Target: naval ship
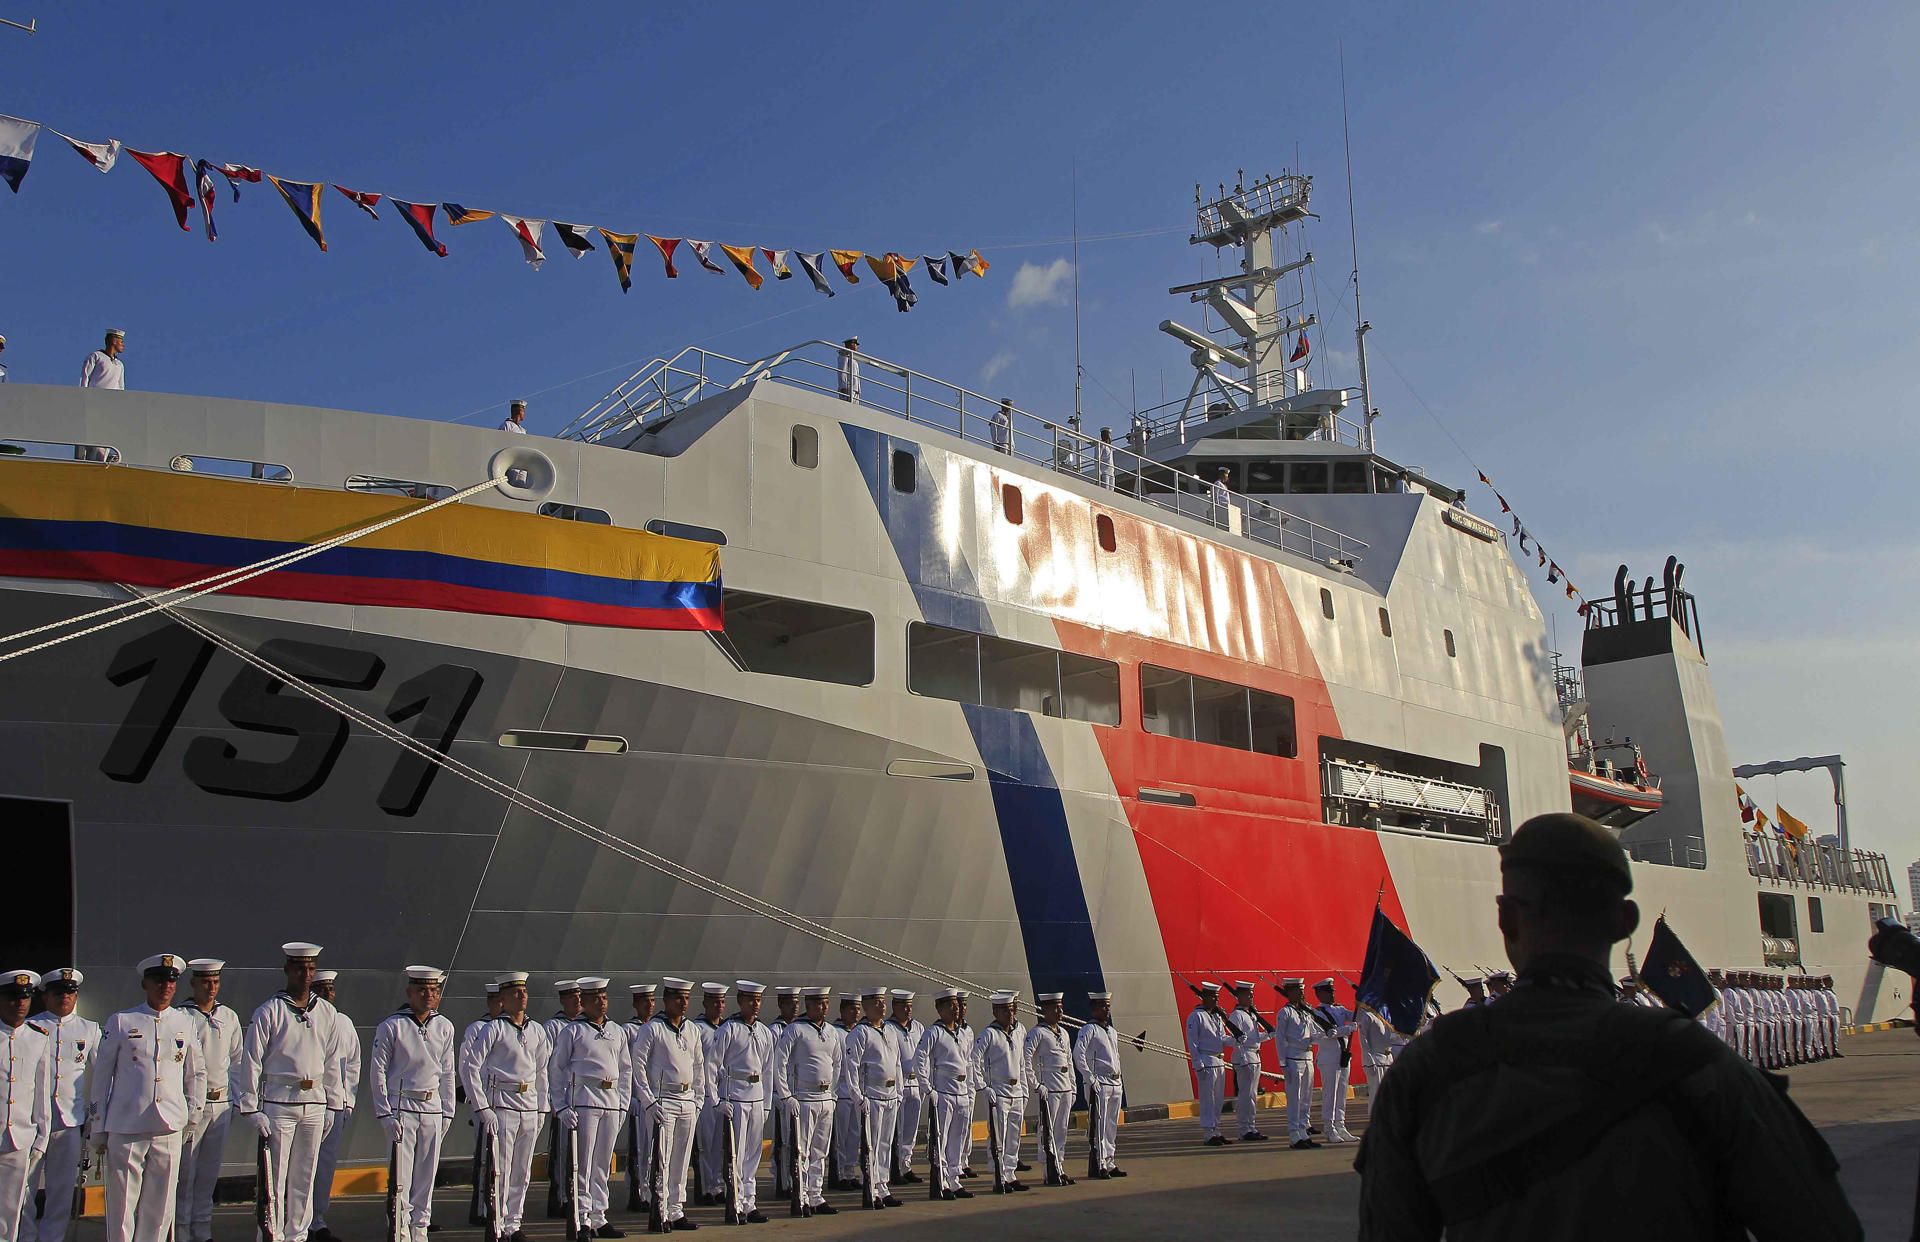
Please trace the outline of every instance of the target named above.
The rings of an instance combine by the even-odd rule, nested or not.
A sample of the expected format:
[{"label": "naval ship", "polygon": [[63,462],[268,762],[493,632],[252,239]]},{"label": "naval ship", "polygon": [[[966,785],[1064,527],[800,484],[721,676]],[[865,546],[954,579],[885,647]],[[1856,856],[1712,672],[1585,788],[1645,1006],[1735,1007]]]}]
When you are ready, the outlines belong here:
[{"label": "naval ship", "polygon": [[[226,958],[226,996],[244,1015],[278,986],[281,941],[320,942],[344,1009],[368,1029],[398,1002],[405,963],[448,967],[447,1011],[464,1022],[496,971],[534,970],[538,1015],[549,978],[611,975],[621,1017],[626,983],[661,977],[931,986],[849,947],[851,937],[978,986],[1066,992],[1069,1013],[1110,990],[1118,1028],[1176,1048],[1194,981],[1282,975],[1357,977],[1376,905],[1450,972],[1504,964],[1494,914],[1499,844],[1528,816],[1581,806],[1622,832],[1648,926],[1661,911],[1703,965],[1831,973],[1853,1021],[1891,1017],[1903,1001],[1862,952],[1872,919],[1897,903],[1885,858],[1840,842],[1765,841],[1743,826],[1695,601],[1674,571],[1588,608],[1578,665],[1562,660],[1505,531],[1469,511],[1462,492],[1377,450],[1368,391],[1319,385],[1297,342],[1315,320],[1284,298],[1313,186],[1291,171],[1199,200],[1192,242],[1228,259],[1222,278],[1179,287],[1202,326],[1165,322],[1195,369],[1187,397],[1140,413],[1106,446],[1068,418],[1016,408],[903,364],[860,353],[858,395],[843,390],[845,351],[819,340],[744,360],[693,347],[650,363],[554,437],[270,402],[11,384],[0,388],[0,629],[14,635],[387,520],[403,520],[296,564],[0,663],[0,792],[16,879],[9,963],[81,966],[89,1010],[116,1009],[134,995],[134,963],[156,950]],[[1184,1060],[1130,1053],[1129,1104],[1192,1099]],[[360,1126],[351,1155],[377,1158],[375,1128]]]}]

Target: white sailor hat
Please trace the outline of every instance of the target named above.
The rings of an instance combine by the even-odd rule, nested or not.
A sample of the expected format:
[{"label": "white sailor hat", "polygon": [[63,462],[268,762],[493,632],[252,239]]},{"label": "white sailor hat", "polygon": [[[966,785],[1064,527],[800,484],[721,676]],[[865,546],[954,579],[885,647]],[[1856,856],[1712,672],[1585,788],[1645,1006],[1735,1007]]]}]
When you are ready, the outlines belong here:
[{"label": "white sailor hat", "polygon": [[766,988],[764,984],[759,983],[748,980],[737,980],[735,984],[735,992],[741,996],[762,996],[765,992]]},{"label": "white sailor hat", "polygon": [[650,982],[630,985],[630,994],[635,995],[654,995],[656,991],[657,985]]},{"label": "white sailor hat", "polygon": [[1002,990],[994,992],[990,995],[990,1003],[995,1006],[1006,1005],[1011,1005],[1017,1002],[1020,994],[1015,990]]},{"label": "white sailor hat", "polygon": [[1111,993],[1106,991],[1100,991],[1098,992],[1092,992],[1088,994],[1089,1001],[1098,1001],[1111,1002]]},{"label": "white sailor hat", "polygon": [[776,996],[783,997],[790,997],[799,996],[802,990],[800,987],[793,985],[779,985],[774,989]]},{"label": "white sailor hat", "polygon": [[589,977],[582,977],[576,981],[579,991],[585,993],[606,991],[610,984],[610,978],[591,976]]},{"label": "white sailor hat", "polygon": [[316,959],[321,953],[323,948],[317,944],[296,941],[283,943],[280,948],[288,961]]},{"label": "white sailor hat", "polygon": [[500,973],[495,977],[494,982],[497,987],[524,986],[529,982],[529,972],[518,971]]},{"label": "white sailor hat", "polygon": [[76,968],[66,967],[50,971],[39,977],[38,985],[42,988],[69,986],[76,988],[84,982],[84,974]]},{"label": "white sailor hat", "polygon": [[318,983],[333,982],[337,980],[338,974],[337,970],[329,969],[315,972],[313,982]]},{"label": "white sailor hat", "polygon": [[118,337],[124,339],[126,335],[123,329],[108,329],[105,334],[108,337]]},{"label": "white sailor hat", "polygon": [[889,995],[889,989],[883,985],[869,985],[861,989],[860,995],[861,999],[878,998],[883,998]]},{"label": "white sailor hat", "polygon": [[218,975],[222,973],[225,963],[223,959],[211,958],[198,958],[189,960],[188,967],[194,975]]},{"label": "white sailor hat", "polygon": [[801,994],[807,998],[822,998],[832,996],[832,987],[824,985],[812,985],[801,988]]},{"label": "white sailor hat", "polygon": [[701,987],[702,992],[707,995],[715,995],[724,996],[729,989],[724,984],[713,982],[702,982]]},{"label": "white sailor hat", "polygon": [[912,1001],[916,999],[916,994],[913,990],[896,988],[891,990],[891,998],[896,1001]]},{"label": "white sailor hat", "polygon": [[1330,990],[1335,987],[1335,980],[1330,976],[1316,982],[1314,986],[1316,990],[1325,989]]},{"label": "white sailor hat", "polygon": [[1484,984],[1485,981],[1483,977],[1478,975],[1461,976],[1460,982],[1466,986],[1475,986]]},{"label": "white sailor hat", "polygon": [[576,992],[580,990],[580,981],[576,979],[555,980],[554,987],[556,994],[564,994],[570,992]]},{"label": "white sailor hat", "polygon": [[0,994],[16,998],[30,995],[38,983],[39,973],[28,970],[13,970],[0,973]]},{"label": "white sailor hat", "polygon": [[958,989],[949,988],[938,991],[935,995],[936,1001],[945,1000],[955,1000],[960,998],[964,994]]},{"label": "white sailor hat", "polygon": [[410,986],[416,984],[445,984],[445,972],[438,968],[426,965],[410,965],[404,968]]},{"label": "white sailor hat", "polygon": [[1496,970],[1487,977],[1491,981],[1510,981],[1513,977],[1512,972],[1505,970]]},{"label": "white sailor hat", "polygon": [[1217,994],[1220,990],[1220,985],[1215,982],[1202,982],[1199,986],[1199,990],[1203,993],[1208,993]]},{"label": "white sailor hat", "polygon": [[1255,987],[1255,982],[1248,980],[1238,979],[1233,982],[1233,989],[1235,992],[1244,991],[1252,991]]},{"label": "white sailor hat", "polygon": [[494,981],[489,981],[484,984],[484,991],[486,995],[493,996],[498,994],[501,985]]},{"label": "white sailor hat", "polygon": [[1281,980],[1280,986],[1284,989],[1296,989],[1304,987],[1303,979],[1296,977],[1289,977]]},{"label": "white sailor hat", "polygon": [[856,1004],[859,998],[854,992],[842,992],[838,993],[838,1002],[843,1005],[850,1004]]},{"label": "white sailor hat", "polygon": [[186,959],[172,954],[158,954],[140,961],[138,968],[143,976],[150,974],[156,974],[164,978],[177,979],[186,965]]},{"label": "white sailor hat", "polygon": [[694,986],[691,982],[684,979],[669,977],[663,977],[659,985],[664,991],[675,992],[686,992],[690,993]]},{"label": "white sailor hat", "polygon": [[1038,1003],[1057,1002],[1063,1001],[1064,997],[1064,992],[1045,992],[1041,993],[1036,993],[1035,1000]]}]

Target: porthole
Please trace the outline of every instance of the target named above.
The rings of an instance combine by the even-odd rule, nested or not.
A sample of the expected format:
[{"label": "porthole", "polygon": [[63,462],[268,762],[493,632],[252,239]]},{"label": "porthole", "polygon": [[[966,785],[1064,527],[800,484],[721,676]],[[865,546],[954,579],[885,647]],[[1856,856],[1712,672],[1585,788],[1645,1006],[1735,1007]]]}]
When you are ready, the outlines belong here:
[{"label": "porthole", "polygon": [[1446,653],[1450,657],[1457,657],[1457,651],[1454,633],[1449,628],[1443,631],[1444,644]]},{"label": "porthole", "polygon": [[1117,537],[1114,522],[1110,515],[1100,514],[1096,516],[1096,531],[1099,547],[1109,553],[1117,551]]},{"label": "porthole", "polygon": [[1330,621],[1335,618],[1335,610],[1333,598],[1329,589],[1323,588],[1319,591],[1322,615]]},{"label": "porthole", "polygon": [[1389,610],[1382,606],[1378,611],[1379,624],[1383,637],[1392,638],[1393,634]]},{"label": "porthole", "polygon": [[816,469],[818,462],[818,431],[813,426],[805,424],[794,424],[791,430],[791,459],[796,466],[808,469]]},{"label": "porthole", "polygon": [[1018,525],[1023,523],[1023,502],[1019,488],[1011,484],[1005,484],[1002,489],[1003,512],[1006,518],[1011,524]]}]

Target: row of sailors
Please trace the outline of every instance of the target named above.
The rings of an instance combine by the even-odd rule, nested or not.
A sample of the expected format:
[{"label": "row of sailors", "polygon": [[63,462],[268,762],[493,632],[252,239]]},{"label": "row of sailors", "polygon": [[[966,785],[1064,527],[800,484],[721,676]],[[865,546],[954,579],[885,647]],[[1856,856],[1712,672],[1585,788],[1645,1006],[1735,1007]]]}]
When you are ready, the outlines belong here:
[{"label": "row of sailors", "polygon": [[1311,1138],[1313,1085],[1316,1068],[1320,1084],[1321,1131],[1332,1144],[1358,1141],[1345,1125],[1348,1089],[1352,1078],[1354,1037],[1356,1033],[1367,1082],[1377,1083],[1406,1039],[1370,1010],[1359,1014],[1335,1002],[1335,982],[1330,976],[1314,984],[1315,1005],[1306,1005],[1304,980],[1290,977],[1278,984],[1284,1002],[1270,1022],[1257,1008],[1254,982],[1236,979],[1232,989],[1236,1004],[1232,1010],[1220,1009],[1220,984],[1199,984],[1199,1003],[1188,1015],[1185,1037],[1196,1075],[1199,1117],[1204,1145],[1219,1147],[1233,1142],[1219,1133],[1227,1069],[1234,1071],[1235,1111],[1242,1141],[1266,1141],[1256,1124],[1257,1098],[1263,1078],[1276,1077],[1263,1069],[1263,1044],[1273,1043],[1285,1090],[1290,1148],[1307,1149],[1322,1146]]},{"label": "row of sailors", "polygon": [[1831,976],[1776,975],[1769,972],[1712,970],[1707,975],[1720,997],[1719,1004],[1700,1016],[1702,1021],[1748,1061],[1763,1068],[1775,1069],[1842,1056],[1838,1046],[1843,1019]]}]

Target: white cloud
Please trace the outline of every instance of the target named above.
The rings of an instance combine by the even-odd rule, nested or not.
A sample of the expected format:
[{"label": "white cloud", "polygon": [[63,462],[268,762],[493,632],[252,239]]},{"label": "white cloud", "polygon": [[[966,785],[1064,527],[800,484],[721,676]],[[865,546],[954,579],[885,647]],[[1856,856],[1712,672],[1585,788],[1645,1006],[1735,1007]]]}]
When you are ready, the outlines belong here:
[{"label": "white cloud", "polygon": [[1475,227],[1476,234],[1489,235],[1499,232],[1503,226],[1503,220],[1493,219],[1478,223]]},{"label": "white cloud", "polygon": [[1007,305],[1011,308],[1048,304],[1062,304],[1067,300],[1068,290],[1073,274],[1072,263],[1063,258],[1044,266],[1024,262],[1016,272],[1007,299]]},{"label": "white cloud", "polygon": [[1002,350],[990,357],[981,369],[982,382],[991,383],[1017,359],[1017,354],[1011,351]]}]

